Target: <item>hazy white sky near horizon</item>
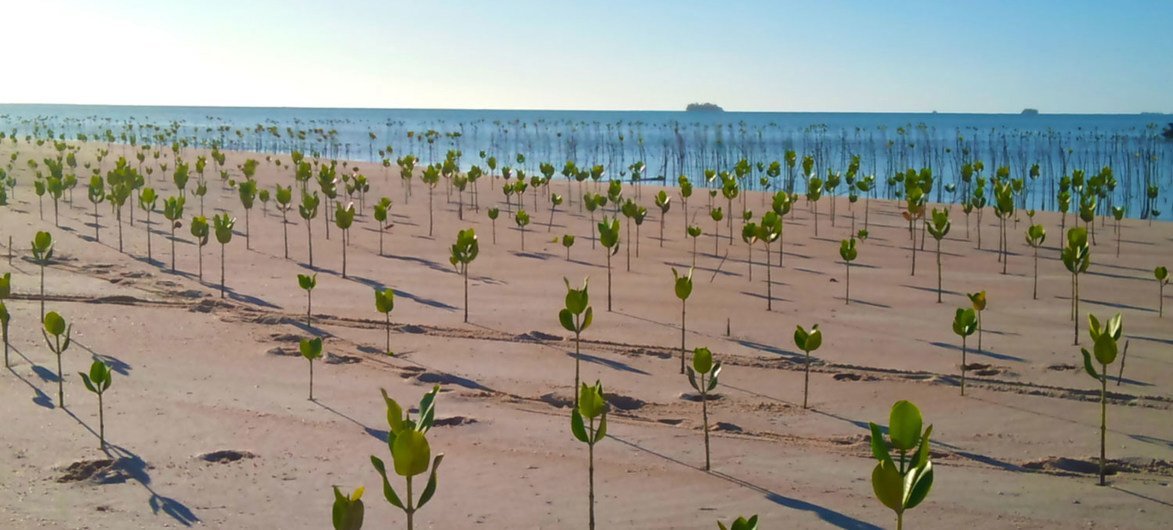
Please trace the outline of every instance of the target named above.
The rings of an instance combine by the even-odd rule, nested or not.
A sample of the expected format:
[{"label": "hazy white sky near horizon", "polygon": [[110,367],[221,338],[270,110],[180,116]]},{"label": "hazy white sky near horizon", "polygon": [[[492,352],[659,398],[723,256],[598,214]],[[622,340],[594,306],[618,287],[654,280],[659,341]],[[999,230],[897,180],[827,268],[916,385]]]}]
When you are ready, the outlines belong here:
[{"label": "hazy white sky near horizon", "polygon": [[713,101],[732,111],[886,111],[1015,112],[1030,106],[1045,112],[1090,113],[1173,112],[1173,0],[1089,1],[990,0],[979,2],[928,1],[715,1],[665,0],[576,2],[553,0],[456,1],[338,0],[334,2],[299,0],[0,0],[0,26],[7,49],[0,67],[0,103],[34,103],[415,108],[632,109],[676,110],[693,101]]}]

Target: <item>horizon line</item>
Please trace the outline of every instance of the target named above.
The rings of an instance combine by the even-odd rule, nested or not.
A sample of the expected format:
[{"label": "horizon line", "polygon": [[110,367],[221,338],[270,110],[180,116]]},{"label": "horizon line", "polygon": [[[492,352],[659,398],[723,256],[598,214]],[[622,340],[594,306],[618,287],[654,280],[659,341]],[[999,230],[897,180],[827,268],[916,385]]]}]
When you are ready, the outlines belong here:
[{"label": "horizon line", "polygon": [[291,110],[357,110],[380,111],[477,111],[530,112],[645,112],[703,114],[713,115],[728,114],[927,114],[1012,116],[1023,115],[1025,110],[1035,110],[1037,115],[1102,116],[1121,116],[1142,115],[1171,116],[1172,112],[1152,111],[1118,112],[1045,112],[1033,107],[1027,107],[1017,112],[994,112],[919,110],[906,110],[900,111],[834,110],[732,110],[723,108],[719,111],[688,111],[684,109],[586,109],[564,108],[517,108],[495,107],[380,107],[358,106],[248,105],[215,105],[199,104],[193,105],[169,104],[78,103],[32,102],[0,102],[0,106],[46,106],[155,108],[254,109]]}]

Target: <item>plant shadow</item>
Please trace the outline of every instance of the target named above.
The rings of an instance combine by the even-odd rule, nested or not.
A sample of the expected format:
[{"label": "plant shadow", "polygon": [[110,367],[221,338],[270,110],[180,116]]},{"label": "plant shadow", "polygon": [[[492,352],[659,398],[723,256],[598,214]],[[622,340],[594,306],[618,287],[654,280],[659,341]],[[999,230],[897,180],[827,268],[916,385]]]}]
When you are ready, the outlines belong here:
[{"label": "plant shadow", "polygon": [[[993,352],[987,349],[979,350],[975,348],[966,348],[967,354],[974,354],[1004,361],[1026,362],[1026,359],[1019,357],[1007,354]],[[928,344],[941,348],[958,352],[962,350],[961,346],[955,344],[936,341],[932,341]]]},{"label": "plant shadow", "polygon": [[[580,352],[579,357],[580,359],[591,363],[601,365],[616,370],[639,374],[640,375],[652,375],[643,370],[630,366],[629,364]],[[576,355],[572,352],[566,352],[567,356],[573,357]]]}]

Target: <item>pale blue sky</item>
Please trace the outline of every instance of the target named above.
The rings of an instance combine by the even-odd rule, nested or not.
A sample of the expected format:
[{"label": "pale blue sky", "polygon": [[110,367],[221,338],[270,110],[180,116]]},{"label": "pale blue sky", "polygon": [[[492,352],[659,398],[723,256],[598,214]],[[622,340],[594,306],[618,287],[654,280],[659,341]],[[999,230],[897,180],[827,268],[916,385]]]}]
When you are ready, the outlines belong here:
[{"label": "pale blue sky", "polygon": [[679,109],[691,101],[713,101],[733,111],[886,111],[1015,112],[1030,106],[1045,112],[1173,112],[1173,0],[1083,1],[774,1],[340,0],[334,2],[299,0],[0,0],[0,13],[5,14],[5,58],[0,67],[0,102],[422,108]]}]

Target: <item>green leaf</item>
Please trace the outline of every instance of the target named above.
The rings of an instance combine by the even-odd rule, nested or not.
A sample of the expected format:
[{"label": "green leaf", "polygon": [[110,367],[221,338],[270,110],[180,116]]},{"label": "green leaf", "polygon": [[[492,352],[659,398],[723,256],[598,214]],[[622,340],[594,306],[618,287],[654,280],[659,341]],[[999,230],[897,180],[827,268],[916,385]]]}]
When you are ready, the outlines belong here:
[{"label": "green leaf", "polygon": [[922,425],[922,417],[917,407],[908,401],[902,400],[895,403],[890,411],[889,434],[893,446],[902,451],[910,450],[919,444]]},{"label": "green leaf", "polygon": [[381,477],[383,485],[383,489],[384,495],[387,501],[394,506],[401,509],[405,508],[403,504],[388,480],[384,463],[381,459],[372,455],[370,458],[373,465]]},{"label": "green leaf", "polygon": [[413,430],[407,430],[397,434],[391,449],[396,474],[406,477],[418,475],[427,471],[431,457],[429,445],[425,435],[421,432]]},{"label": "green leaf", "polygon": [[890,460],[878,462],[873,471],[871,479],[874,492],[876,496],[883,504],[899,514],[904,511],[904,481],[902,476]]},{"label": "green leaf", "polygon": [[92,383],[91,379],[89,375],[83,372],[79,372],[79,374],[82,378],[84,385],[87,389],[89,391],[93,393],[98,393],[98,391]]},{"label": "green leaf", "polygon": [[43,322],[44,330],[48,333],[55,336],[60,336],[65,332],[66,326],[66,321],[57,313],[52,311],[46,314]]},{"label": "green leaf", "polygon": [[693,351],[692,366],[697,373],[703,374],[707,373],[712,369],[713,363],[713,356],[710,350],[706,347],[698,347]]},{"label": "green leaf", "polygon": [[1093,353],[1097,361],[1103,365],[1112,364],[1118,353],[1117,341],[1105,332],[1095,339],[1093,349]]},{"label": "green leaf", "polygon": [[914,508],[918,505],[926,498],[932,487],[934,474],[931,462],[927,462],[922,472],[918,472],[912,484],[911,490],[905,503],[905,509],[910,509]]},{"label": "green leaf", "polygon": [[877,460],[891,462],[890,454],[884,439],[881,427],[874,423],[869,422],[869,428],[871,432],[871,438],[870,443],[873,455]]},{"label": "green leaf", "polygon": [[602,414],[598,428],[596,429],[592,443],[593,444],[598,442],[605,438],[607,431],[607,421],[606,414]]},{"label": "green leaf", "polygon": [[384,389],[380,389],[387,408],[386,414],[389,427],[392,433],[398,433],[404,429],[404,416],[402,408],[394,399],[390,398]]},{"label": "green leaf", "polygon": [[573,320],[573,316],[569,309],[562,309],[559,313],[559,320],[563,328],[570,332],[575,333],[577,329]]},{"label": "green leaf", "polygon": [[437,478],[438,467],[442,461],[444,456],[443,454],[439,454],[433,459],[431,470],[427,484],[424,489],[416,506],[416,509],[422,508],[433,496],[437,487],[438,477]]},{"label": "green leaf", "polygon": [[586,432],[583,418],[577,407],[572,411],[571,422],[571,431],[575,438],[584,443],[590,443]]},{"label": "green leaf", "polygon": [[1090,376],[1100,381],[1101,376],[1097,373],[1092,363],[1092,355],[1086,348],[1081,348],[1082,357],[1085,370]]},{"label": "green leaf", "polygon": [[321,337],[316,337],[312,339],[301,339],[299,343],[299,350],[302,356],[308,360],[316,359],[321,357],[323,347]]},{"label": "green leaf", "polygon": [[690,385],[698,392],[702,392],[698,384],[696,376],[696,372],[692,366],[686,368],[686,374],[688,378]]},{"label": "green leaf", "polygon": [[593,321],[593,307],[588,306],[585,312],[584,317],[580,324],[579,332],[585,331],[591,324]]}]

